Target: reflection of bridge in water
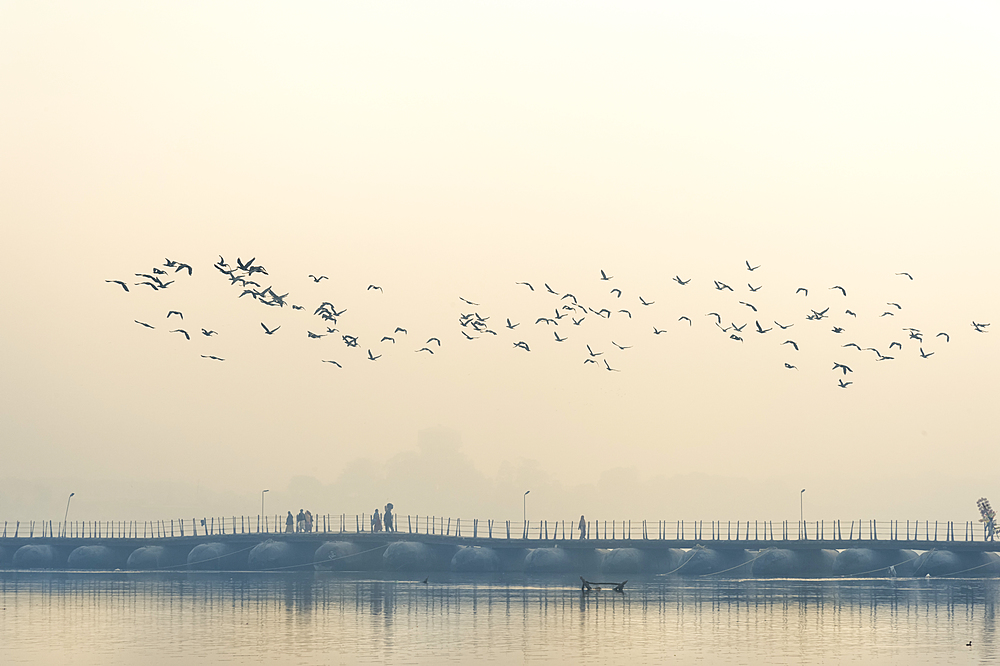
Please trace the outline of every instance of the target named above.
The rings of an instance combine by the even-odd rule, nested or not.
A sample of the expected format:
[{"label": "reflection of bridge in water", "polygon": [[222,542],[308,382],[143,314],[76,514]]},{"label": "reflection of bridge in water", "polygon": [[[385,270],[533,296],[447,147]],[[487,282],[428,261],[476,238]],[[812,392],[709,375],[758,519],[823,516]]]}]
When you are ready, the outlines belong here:
[{"label": "reflection of bridge in water", "polygon": [[1000,576],[1000,543],[987,539],[981,526],[975,522],[889,521],[654,521],[588,521],[581,530],[575,521],[506,522],[429,517],[397,516],[397,531],[373,531],[367,516],[317,516],[315,532],[285,532],[280,517],[242,517],[136,522],[7,522],[0,540],[0,568],[27,569],[295,571],[309,568],[350,571],[586,573],[655,573],[685,576],[781,577],[872,576]]}]

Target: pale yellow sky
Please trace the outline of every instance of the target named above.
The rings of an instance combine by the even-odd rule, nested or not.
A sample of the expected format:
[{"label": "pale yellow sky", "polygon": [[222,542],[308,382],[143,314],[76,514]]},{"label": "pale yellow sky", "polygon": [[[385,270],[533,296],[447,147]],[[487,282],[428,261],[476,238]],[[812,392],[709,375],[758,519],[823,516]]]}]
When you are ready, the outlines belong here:
[{"label": "pale yellow sky", "polygon": [[[193,483],[246,498],[302,474],[330,484],[359,457],[381,464],[415,448],[419,430],[438,425],[461,433],[463,454],[488,479],[505,463],[532,462],[561,484],[594,483],[608,467],[634,468],[642,478],[697,473],[752,479],[778,477],[817,488],[814,501],[830,516],[842,510],[843,479],[881,478],[882,490],[849,485],[885,511],[908,511],[904,478],[986,476],[995,458],[994,379],[1000,368],[996,334],[975,334],[969,322],[996,320],[1000,131],[1000,7],[995,3],[441,3],[405,4],[5,3],[0,8],[0,213],[3,222],[0,411],[1,476],[20,481],[78,476],[133,480],[136,501],[146,482]],[[241,301],[210,263],[256,256],[301,313]],[[558,305],[545,283],[600,308],[618,304],[609,287],[620,287],[634,315],[559,327],[564,343],[533,321]],[[164,256],[187,261],[196,271],[162,293],[105,284],[161,264]],[[793,322],[800,353],[779,344],[778,330],[734,342],[711,325],[710,310],[752,330],[755,316],[740,300],[759,307],[761,324]],[[306,339],[321,323],[309,314],[323,299],[349,309],[339,327],[363,337],[360,356],[334,338]],[[461,296],[499,325],[509,316],[521,327],[468,343],[460,334]],[[221,335],[184,341],[164,318],[168,309],[184,310],[186,329],[215,328]],[[386,499],[338,496],[331,485],[329,503],[345,511],[369,510]],[[409,490],[408,506],[431,506],[445,477]],[[839,345],[853,340],[887,353],[893,339],[905,344],[890,363]],[[586,343],[605,351],[617,374],[583,364]],[[921,328],[933,357],[922,360],[903,327]],[[849,389],[837,389],[833,361],[855,366]],[[434,334],[444,342],[433,358],[413,351]],[[376,342],[397,325],[411,331],[405,343]],[[836,319],[809,323],[804,316],[829,306]],[[992,489],[973,485],[957,511]],[[898,317],[879,317],[890,300],[904,306]],[[501,516],[515,511],[498,500],[483,509]],[[8,492],[0,514],[25,506]],[[261,321],[283,327],[273,338],[262,335]],[[324,272],[332,279],[315,286],[307,274]],[[715,291],[713,279],[733,285],[735,293]],[[362,357],[368,347],[384,356],[373,364]]]}]

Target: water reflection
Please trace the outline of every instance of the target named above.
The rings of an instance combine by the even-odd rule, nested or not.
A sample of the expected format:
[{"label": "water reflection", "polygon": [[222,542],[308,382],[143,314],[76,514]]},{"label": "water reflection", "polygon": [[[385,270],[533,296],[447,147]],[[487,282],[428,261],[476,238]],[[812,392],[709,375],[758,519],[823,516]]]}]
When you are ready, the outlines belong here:
[{"label": "water reflection", "polygon": [[657,663],[667,658],[715,663],[798,663],[838,658],[880,663],[958,663],[996,659],[995,611],[1000,582],[992,580],[897,579],[877,580],[726,580],[647,577],[630,581],[623,595],[607,589],[584,594],[572,577],[531,577],[503,574],[481,576],[432,574],[428,583],[332,572],[303,574],[2,573],[0,581],[0,663],[71,661],[75,663],[208,663],[251,660],[258,663],[463,662],[486,660],[509,662],[537,661],[600,663]]}]

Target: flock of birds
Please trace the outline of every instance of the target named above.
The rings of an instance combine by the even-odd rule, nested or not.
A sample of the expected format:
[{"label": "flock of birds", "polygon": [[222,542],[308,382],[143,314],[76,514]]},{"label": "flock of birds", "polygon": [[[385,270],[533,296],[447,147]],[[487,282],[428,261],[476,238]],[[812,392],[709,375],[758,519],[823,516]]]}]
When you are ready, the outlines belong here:
[{"label": "flock of birds", "polygon": [[[458,295],[457,332],[461,334],[445,338],[448,344],[474,341],[481,338],[506,336],[517,353],[532,353],[540,346],[535,337],[517,334],[520,327],[544,329],[552,334],[549,344],[563,345],[572,340],[580,351],[582,363],[616,373],[622,369],[608,358],[612,354],[621,354],[635,346],[612,339],[597,341],[591,331],[595,322],[617,321],[632,326],[640,310],[644,313],[655,311],[657,301],[640,294],[626,294],[603,269],[588,288],[603,285],[606,294],[599,303],[554,288],[547,283],[515,282],[514,287],[542,304],[527,320],[513,321],[518,317],[485,315],[480,303]],[[746,261],[747,288],[716,280],[702,284],[723,297],[725,308],[716,306],[712,311],[681,314],[673,324],[688,327],[709,325],[734,344],[744,345],[748,337],[768,336],[789,353],[783,363],[784,370],[798,371],[797,353],[804,347],[792,327],[810,326],[834,336],[844,336],[859,318],[860,307],[802,306],[801,320],[764,316],[764,308],[754,304],[765,284],[753,284],[759,266]],[[274,286],[267,269],[254,258],[244,261],[239,257],[232,266],[221,255],[213,267],[221,280],[226,280],[240,299],[248,298],[266,309],[301,311],[314,319],[304,332],[308,340],[339,339],[347,356],[319,361],[343,368],[341,361],[379,362],[386,347],[407,343],[409,332],[403,325],[376,335],[363,335],[349,328],[348,309],[317,297],[318,304],[306,306],[289,300],[291,292]],[[863,345],[851,340],[839,345],[843,352],[871,354],[876,362],[892,361],[907,348],[924,361],[937,353],[924,348],[930,342],[948,344],[952,337],[947,331],[925,331],[912,326],[899,326],[893,338]],[[167,291],[179,279],[189,279],[195,274],[192,265],[167,258],[162,265],[134,275],[137,280],[105,280],[131,294],[136,286],[151,292]],[[214,340],[220,333],[207,327],[185,328],[183,310],[170,307],[164,316],[166,332],[191,340],[199,335]],[[842,356],[831,361],[835,386],[845,389],[853,384],[854,364]],[[433,356],[443,348],[441,333],[408,344],[413,353]],[[894,301],[887,301],[878,314],[867,305],[861,318],[905,318],[904,306]],[[294,334],[272,314],[265,314],[259,324],[264,336]],[[308,274],[311,290],[329,289],[327,275]],[[847,299],[849,290],[837,283],[824,290],[834,299]],[[692,279],[674,275],[675,289],[692,289]],[[990,323],[973,320],[970,326],[975,333],[988,334]],[[659,337],[668,332],[666,326],[652,325],[645,334]],[[810,299],[810,288],[798,287],[791,296],[797,299]],[[376,296],[385,292],[381,286],[370,283],[365,290]],[[207,360],[221,362],[226,358],[213,353],[200,355]],[[897,272],[896,278],[906,281],[915,279],[908,272]],[[152,330],[159,326],[135,319],[137,325]]]}]

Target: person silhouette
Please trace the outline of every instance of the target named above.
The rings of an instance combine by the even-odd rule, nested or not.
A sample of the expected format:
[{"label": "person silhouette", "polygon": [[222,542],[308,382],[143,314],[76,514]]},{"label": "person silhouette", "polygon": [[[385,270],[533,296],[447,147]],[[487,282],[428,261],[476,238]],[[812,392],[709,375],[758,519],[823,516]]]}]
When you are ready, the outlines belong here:
[{"label": "person silhouette", "polygon": [[586,530],[587,524],[584,515],[581,516],[579,523],[578,528],[580,532],[580,538],[581,540],[586,538]]},{"label": "person silhouette", "polygon": [[385,531],[390,532],[395,532],[394,517],[392,511],[394,507],[392,503],[387,503],[385,506],[383,516],[383,520]]}]

